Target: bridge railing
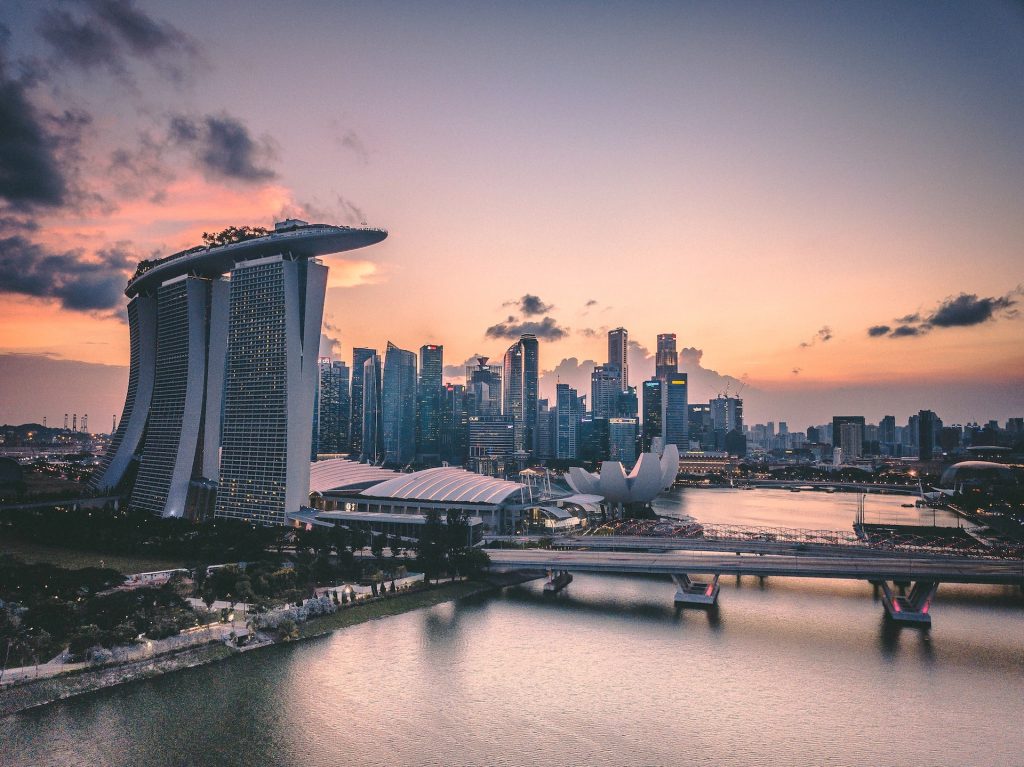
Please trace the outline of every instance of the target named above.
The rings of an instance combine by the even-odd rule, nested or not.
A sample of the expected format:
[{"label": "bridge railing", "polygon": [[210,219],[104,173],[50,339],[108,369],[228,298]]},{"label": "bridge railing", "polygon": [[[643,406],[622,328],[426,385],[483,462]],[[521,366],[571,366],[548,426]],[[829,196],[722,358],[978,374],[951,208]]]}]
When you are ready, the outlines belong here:
[{"label": "bridge railing", "polygon": [[[911,533],[894,529],[874,528],[862,538],[854,532],[830,530],[720,524],[707,524],[694,521],[638,520],[617,520],[602,525],[588,532],[588,536],[629,536],[665,539],[817,545],[900,552],[909,554],[946,554],[996,559],[1024,559],[1024,546],[1012,544],[986,546],[982,542],[967,536]],[[938,532],[947,528],[935,528]]]}]

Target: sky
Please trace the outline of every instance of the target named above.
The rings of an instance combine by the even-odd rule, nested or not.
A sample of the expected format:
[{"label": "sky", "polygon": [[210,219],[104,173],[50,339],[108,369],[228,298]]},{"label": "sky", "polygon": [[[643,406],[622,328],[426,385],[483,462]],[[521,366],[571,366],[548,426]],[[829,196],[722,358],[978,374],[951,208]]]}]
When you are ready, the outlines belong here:
[{"label": "sky", "polygon": [[1014,2],[705,3],[669,2],[453,3],[5,1],[0,18],[0,423],[58,422],[66,412],[89,413],[92,428],[105,428],[124,403],[129,343],[123,288],[137,261],[199,244],[203,232],[296,216],[315,222],[384,226],[390,233],[382,244],[325,259],[331,270],[321,351],[350,361],[352,346],[443,344],[450,378],[475,354],[498,359],[522,331],[541,338],[542,395],[560,380],[589,390],[589,370],[607,359],[606,332],[621,325],[630,331],[631,383],[652,375],[656,335],[675,332],[693,400],[741,391],[748,422],[787,421],[792,431],[844,414],[907,416],[928,407],[950,424],[1024,416],[1024,5]]}]

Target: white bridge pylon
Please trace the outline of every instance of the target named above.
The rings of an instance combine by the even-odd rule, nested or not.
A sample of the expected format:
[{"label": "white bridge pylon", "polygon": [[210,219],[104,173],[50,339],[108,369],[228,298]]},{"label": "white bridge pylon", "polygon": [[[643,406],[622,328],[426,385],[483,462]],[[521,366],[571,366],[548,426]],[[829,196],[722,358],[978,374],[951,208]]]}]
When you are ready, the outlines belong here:
[{"label": "white bridge pylon", "polygon": [[692,581],[686,573],[671,575],[677,587],[674,600],[677,605],[693,605],[710,606],[716,604],[719,592],[719,574],[714,574],[713,579],[709,582]]}]

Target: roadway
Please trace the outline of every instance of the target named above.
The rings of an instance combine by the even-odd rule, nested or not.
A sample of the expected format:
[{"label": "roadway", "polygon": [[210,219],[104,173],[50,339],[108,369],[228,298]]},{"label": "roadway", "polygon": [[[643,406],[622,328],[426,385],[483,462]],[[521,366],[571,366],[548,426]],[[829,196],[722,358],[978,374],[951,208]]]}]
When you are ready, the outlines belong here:
[{"label": "roadway", "polygon": [[515,569],[542,569],[572,572],[670,574],[704,573],[709,574],[848,579],[872,581],[929,581],[959,583],[1024,585],[1024,561],[917,555],[912,557],[884,555],[851,557],[825,556],[805,553],[788,555],[741,556],[712,552],[672,551],[656,552],[572,551],[545,549],[506,550],[487,549],[493,567]]}]

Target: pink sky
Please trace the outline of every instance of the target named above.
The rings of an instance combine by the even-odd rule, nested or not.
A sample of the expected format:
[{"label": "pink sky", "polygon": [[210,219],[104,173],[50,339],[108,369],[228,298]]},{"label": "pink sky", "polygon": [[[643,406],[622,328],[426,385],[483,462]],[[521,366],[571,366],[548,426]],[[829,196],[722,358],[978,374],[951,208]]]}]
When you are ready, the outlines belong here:
[{"label": "pink sky", "polygon": [[[621,325],[650,350],[659,332],[677,332],[680,346],[700,349],[702,368],[745,381],[753,419],[817,422],[856,405],[868,415],[930,407],[951,422],[1024,415],[1024,323],[1018,311],[1024,277],[1024,93],[1024,15],[1013,4],[962,4],[926,13],[915,6],[769,13],[758,7],[608,6],[581,19],[569,7],[479,8],[410,6],[321,8],[293,30],[264,22],[272,3],[249,14],[138,2],[136,9],[163,26],[167,45],[143,56],[120,40],[120,60],[101,65],[63,59],[42,40],[37,5],[15,3],[0,18],[12,30],[6,77],[22,86],[51,138],[59,131],[44,116],[78,110],[92,116],[58,155],[79,196],[60,205],[4,206],[0,213],[37,224],[31,232],[6,224],[0,237],[24,236],[48,251],[86,262],[114,244],[141,258],[194,245],[204,231],[232,224],[267,225],[283,215],[387,227],[391,236],[378,246],[327,261],[332,270],[325,319],[348,359],[352,346],[444,344],[449,365],[480,352],[498,358],[511,341],[484,335],[497,322],[550,317],[565,337],[541,341],[542,367],[550,371],[564,359],[605,361],[605,330]],[[80,312],[0,274],[0,352],[125,366],[129,336],[116,308]],[[211,160],[212,128],[190,140],[172,130],[175,116],[204,131],[207,115],[241,128],[245,141]],[[926,323],[960,294],[995,302],[987,318],[968,324]],[[868,329],[916,313],[925,325],[915,337],[868,336]],[[68,404],[0,406],[0,421],[40,420]],[[541,316],[524,318],[506,304],[527,293],[554,307]],[[48,80],[26,85],[15,65],[33,57],[48,64]],[[87,394],[104,411],[124,393],[104,390]],[[118,149],[132,157],[131,171],[110,161]],[[271,43],[289,55],[263,56]],[[19,375],[9,361],[0,374]]]}]

